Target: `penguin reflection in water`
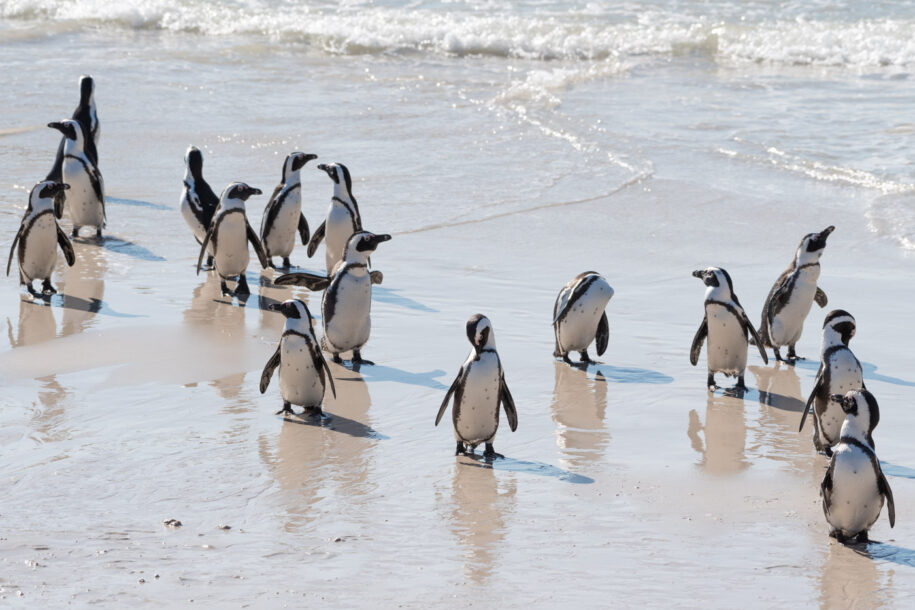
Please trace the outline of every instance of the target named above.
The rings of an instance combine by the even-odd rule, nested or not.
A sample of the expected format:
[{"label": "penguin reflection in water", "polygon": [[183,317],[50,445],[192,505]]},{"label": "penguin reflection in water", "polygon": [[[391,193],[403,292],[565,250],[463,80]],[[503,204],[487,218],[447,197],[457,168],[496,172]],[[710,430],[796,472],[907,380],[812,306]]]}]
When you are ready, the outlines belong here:
[{"label": "penguin reflection in water", "polygon": [[867,390],[855,390],[842,395],[831,395],[831,399],[839,403],[846,414],[839,441],[835,448],[827,471],[821,485],[821,492],[824,515],[831,527],[830,535],[843,543],[868,541],[868,531],[877,520],[886,501],[891,529],[895,523],[895,506],[892,492],[875,453],[872,433],[879,420],[879,409],[875,398]]},{"label": "penguin reflection in water", "polygon": [[707,287],[705,301],[705,316],[693,340],[690,352],[690,361],[693,366],[697,365],[702,343],[707,339],[708,384],[709,389],[717,388],[714,378],[715,373],[722,373],[727,376],[737,377],[736,389],[741,391],[746,390],[744,375],[747,359],[748,343],[747,334],[751,335],[760,352],[763,361],[768,364],[767,356],[757,333],[750,322],[735,293],[730,276],[724,269],[710,267],[706,269],[694,271],[692,275],[702,280]]},{"label": "penguin reflection in water", "polygon": [[[26,286],[29,293],[35,297],[49,296],[57,292],[51,283],[50,279],[57,261],[57,246],[61,247],[69,267],[75,263],[75,254],[72,244],[57,222],[54,210],[55,196],[69,188],[67,184],[50,181],[44,181],[35,185],[30,192],[29,201],[25,214],[11,247],[7,267],[7,275],[9,275],[14,250],[17,254],[20,279],[20,283]],[[32,284],[35,279],[43,280],[42,293],[37,293]]]},{"label": "penguin reflection in water", "polygon": [[605,308],[614,294],[613,289],[601,275],[592,271],[579,274],[562,288],[554,304],[553,323],[555,338],[554,357],[561,358],[568,364],[572,364],[568,354],[573,351],[580,352],[581,364],[592,362],[587,353],[587,347],[596,340],[596,349],[599,356],[605,352],[609,339],[609,326]]},{"label": "penguin reflection in water", "polygon": [[[249,295],[250,291],[245,275],[250,257],[248,247],[248,241],[253,246],[261,265],[265,269],[270,265],[257,234],[248,222],[245,212],[245,201],[253,195],[261,194],[260,190],[236,181],[225,188],[220,198],[220,207],[203,241],[197,264],[197,273],[199,274],[208,244],[212,242],[213,246],[214,266],[221,279],[222,293],[227,296]],[[225,280],[237,276],[237,286],[234,292],[229,291]]]},{"label": "penguin reflection in water", "polygon": [[437,427],[454,395],[453,418],[455,438],[457,443],[455,455],[466,454],[468,445],[471,455],[478,444],[485,443],[484,457],[488,459],[505,457],[495,452],[492,444],[499,425],[499,405],[504,408],[512,432],[517,429],[517,414],[513,398],[506,384],[502,367],[495,345],[493,330],[490,320],[480,313],[471,317],[466,324],[466,330],[472,349],[447,393],[439,409],[435,422]]}]

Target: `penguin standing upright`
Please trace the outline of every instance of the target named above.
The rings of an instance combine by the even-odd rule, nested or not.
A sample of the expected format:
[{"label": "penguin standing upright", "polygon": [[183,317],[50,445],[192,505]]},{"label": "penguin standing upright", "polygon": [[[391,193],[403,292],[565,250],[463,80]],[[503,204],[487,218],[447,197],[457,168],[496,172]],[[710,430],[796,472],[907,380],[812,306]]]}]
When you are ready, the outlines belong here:
[{"label": "penguin standing upright", "polygon": [[879,409],[875,398],[866,390],[849,391],[844,395],[835,394],[829,398],[839,403],[845,415],[840,436],[821,486],[822,503],[824,514],[831,527],[830,535],[843,543],[854,542],[859,543],[868,542],[868,531],[877,520],[886,501],[890,527],[895,527],[895,506],[892,492],[875,453],[872,433],[879,420]]},{"label": "penguin standing upright", "polygon": [[830,396],[864,388],[863,371],[860,363],[848,346],[856,331],[856,322],[851,314],[843,310],[833,310],[827,315],[823,325],[823,336],[821,350],[821,363],[813,389],[809,395],[799,428],[801,430],[812,405],[814,405],[814,434],[813,439],[816,450],[830,455],[832,446],[838,442],[845,417],[841,404],[830,400]]},{"label": "penguin standing upright", "polygon": [[329,277],[300,272],[285,274],[274,280],[274,285],[302,285],[313,291],[325,290],[322,302],[322,320],[324,328],[323,348],[332,354],[334,362],[341,363],[340,353],[352,350],[352,362],[355,366],[374,363],[361,357],[361,349],[369,339],[371,328],[371,313],[372,279],[368,271],[368,258],[380,243],[391,239],[391,235],[377,235],[363,230],[352,235],[347,243],[342,261],[337,264]]},{"label": "penguin standing upright", "polygon": [[[201,151],[192,145],[187,151],[185,157],[186,169],[180,206],[182,216],[191,229],[198,244],[202,244],[219,204],[219,198],[213,191],[202,175],[202,168],[203,160]],[[213,247],[211,243],[208,247],[206,268],[212,268],[213,262]]]},{"label": "penguin standing upright", "polygon": [[517,429],[517,413],[513,398],[506,383],[500,359],[496,350],[493,328],[489,319],[481,314],[476,314],[466,322],[466,332],[472,349],[454,381],[448,390],[436,416],[435,425],[439,424],[453,396],[454,404],[452,412],[457,455],[466,453],[468,449],[472,453],[477,445],[485,443],[484,458],[504,458],[494,450],[493,441],[499,426],[499,405],[504,408],[512,432]]},{"label": "penguin standing upright", "polygon": [[352,193],[352,183],[348,167],[339,163],[317,165],[318,169],[326,172],[334,183],[334,192],[325,221],[314,231],[307,250],[308,258],[312,257],[321,241],[325,240],[325,260],[327,273],[332,274],[335,265],[343,258],[345,247],[351,235],[362,230],[362,221],[357,202]]},{"label": "penguin standing upright", "polygon": [[56,292],[50,281],[57,259],[57,246],[61,247],[69,267],[75,263],[75,254],[71,242],[57,223],[54,210],[54,199],[56,194],[69,188],[67,184],[45,180],[35,185],[30,192],[29,203],[19,229],[11,246],[7,267],[7,275],[9,275],[13,253],[18,245],[18,260],[20,283],[27,286],[29,293],[36,297],[41,296],[33,287],[32,282],[37,279],[43,280],[42,293],[47,296]]},{"label": "penguin standing upright", "polygon": [[736,389],[745,391],[744,373],[747,360],[748,343],[747,334],[752,336],[764,362],[768,364],[768,359],[757,334],[734,292],[730,275],[723,269],[711,267],[704,270],[693,271],[692,276],[702,279],[707,288],[705,298],[705,316],[694,337],[690,352],[690,361],[693,366],[697,365],[703,341],[708,338],[707,358],[708,366],[708,377],[707,384],[710,389],[716,388],[714,374],[719,372],[738,379]]},{"label": "penguin standing upright", "polygon": [[799,359],[795,350],[797,342],[802,334],[804,322],[814,301],[822,308],[826,306],[828,300],[825,292],[816,285],[821,271],[819,260],[825,248],[828,236],[835,230],[835,226],[830,226],[819,233],[812,233],[805,236],[798,247],[791,265],[781,275],[773,286],[763,306],[762,318],[759,334],[766,346],[772,348],[777,361],[781,361],[780,347],[788,345],[787,357],[789,361]]},{"label": "penguin standing upright", "polygon": [[328,385],[336,398],[332,374],[322,353],[313,331],[314,321],[306,304],[296,298],[268,307],[274,311],[278,311],[286,317],[285,327],[277,349],[264,368],[260,383],[260,392],[265,394],[274,370],[279,366],[279,380],[281,395],[284,402],[283,409],[276,413],[293,413],[292,404],[304,407],[306,413],[320,414],[325,393]]},{"label": "penguin standing upright", "polygon": [[[94,96],[94,79],[88,75],[82,75],[79,80],[80,92],[80,101],[70,118],[77,121],[83,126],[85,143],[84,147],[87,157],[93,165],[98,166],[97,146],[100,136],[100,126]],[[62,170],[66,138],[61,138],[54,164],[45,180],[58,182],[62,181]]]},{"label": "penguin standing upright", "polygon": [[[250,293],[245,274],[249,260],[248,241],[253,246],[262,267],[266,269],[269,263],[256,233],[247,220],[245,212],[245,201],[253,195],[261,194],[260,190],[238,181],[226,187],[221,196],[219,209],[204,239],[198,259],[197,270],[198,275],[209,243],[213,243],[214,266],[221,279],[222,294],[229,296],[246,295]],[[226,284],[226,279],[237,277],[236,291],[230,292]]]},{"label": "penguin standing upright", "polygon": [[554,357],[560,357],[566,362],[571,364],[568,354],[572,351],[579,351],[582,363],[592,362],[586,351],[592,341],[596,341],[597,354],[602,355],[606,350],[609,339],[609,325],[605,309],[614,292],[612,288],[598,272],[588,271],[578,275],[561,289],[554,305],[553,322],[555,341]]},{"label": "penguin standing upright", "polygon": [[49,127],[56,129],[64,135],[64,154],[62,168],[63,182],[70,185],[66,197],[66,207],[73,223],[72,236],[77,237],[81,226],[96,226],[96,237],[101,238],[106,222],[106,216],[104,200],[104,182],[97,166],[87,155],[85,147],[86,141],[86,133],[80,122],[73,120],[48,123]]},{"label": "penguin standing upright", "polygon": [[287,156],[284,162],[281,180],[265,208],[261,224],[260,238],[271,266],[273,268],[272,257],[278,256],[283,258],[283,266],[288,269],[291,265],[289,257],[295,245],[295,239],[297,230],[303,245],[307,245],[309,241],[309,227],[301,208],[302,203],[300,171],[309,160],[317,159],[317,155],[294,152]]}]

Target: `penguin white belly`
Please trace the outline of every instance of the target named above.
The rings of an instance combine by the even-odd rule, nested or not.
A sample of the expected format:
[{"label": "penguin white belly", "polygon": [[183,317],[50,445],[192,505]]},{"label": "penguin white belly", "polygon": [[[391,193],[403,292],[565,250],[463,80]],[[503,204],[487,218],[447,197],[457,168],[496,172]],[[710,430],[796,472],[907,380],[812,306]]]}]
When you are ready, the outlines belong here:
[{"label": "penguin white belly", "polygon": [[66,193],[66,207],[73,225],[78,227],[87,226],[102,227],[104,222],[104,214],[103,207],[94,190],[89,176],[81,162],[72,158],[65,158],[62,173],[63,181],[71,187]]},{"label": "penguin white belly", "polygon": [[334,267],[343,257],[344,250],[347,242],[353,233],[353,220],[349,211],[343,204],[332,201],[325,223],[325,260],[328,273],[332,272]]},{"label": "penguin white belly", "polygon": [[466,374],[460,404],[455,405],[454,417],[455,439],[466,443],[474,447],[481,443],[491,442],[497,432],[498,424],[499,391],[500,385],[498,358],[496,354],[484,352],[480,355],[480,359],[469,364],[469,369]]},{"label": "penguin white belly", "polygon": [[709,302],[706,307],[708,331],[707,350],[708,368],[709,372],[719,372],[729,376],[737,376],[743,374],[746,367],[748,346],[745,330],[737,317],[724,306]]},{"label": "penguin white belly", "polygon": [[833,472],[833,491],[827,513],[827,520],[836,529],[848,536],[854,535],[870,528],[877,519],[883,506],[883,497],[879,492],[876,475],[869,457],[860,449],[842,444],[836,451]]},{"label": "penguin white belly", "polygon": [[800,270],[788,300],[782,309],[775,315],[770,325],[770,334],[776,346],[793,345],[800,339],[803,329],[804,322],[814,302],[820,270],[819,266],[816,266]]},{"label": "penguin white belly", "polygon": [[[863,386],[863,376],[862,371],[856,359],[849,349],[841,349],[831,354],[829,361],[829,382],[828,393],[843,395],[852,390],[860,390]],[[838,441],[845,415],[839,403],[829,400],[824,407],[818,410],[817,416],[821,432],[825,437],[823,440],[829,444],[833,444]]]},{"label": "penguin white belly", "polygon": [[[186,192],[182,197],[180,207],[182,215],[198,243],[202,244],[205,238],[208,228],[203,226],[195,214]],[[207,254],[213,256],[213,246],[211,241],[207,246]]]},{"label": "penguin white belly", "polygon": [[301,209],[301,200],[298,187],[293,192],[289,193],[284,200],[269,232],[264,236],[265,247],[270,256],[288,257],[294,249]]},{"label": "penguin white belly", "polygon": [[231,277],[243,274],[246,270],[250,258],[247,239],[246,224],[245,216],[240,213],[229,213],[221,221],[218,228],[216,251],[214,259],[218,273],[223,277]]},{"label": "penguin white belly", "polygon": [[[335,352],[341,352],[361,348],[369,339],[371,327],[371,280],[365,268],[348,270],[340,280],[332,294],[325,293],[323,308],[325,337]],[[332,313],[330,310],[331,298],[333,302]]]},{"label": "penguin white belly", "polygon": [[57,229],[55,219],[51,211],[38,215],[33,221],[24,239],[24,255],[20,263],[20,268],[27,280],[42,279],[50,278],[57,260]]},{"label": "penguin white belly", "polygon": [[306,407],[313,407],[322,405],[324,394],[324,386],[318,373],[315,369],[313,360],[306,339],[297,335],[287,335],[282,338],[280,347],[281,359],[279,370],[279,379],[281,394],[283,400],[295,405]]},{"label": "penguin white belly", "polygon": [[565,351],[581,351],[586,349],[595,339],[597,327],[609,301],[613,295],[613,290],[606,281],[600,280],[592,283],[586,292],[573,305],[571,309],[559,324],[559,341],[561,348]]}]

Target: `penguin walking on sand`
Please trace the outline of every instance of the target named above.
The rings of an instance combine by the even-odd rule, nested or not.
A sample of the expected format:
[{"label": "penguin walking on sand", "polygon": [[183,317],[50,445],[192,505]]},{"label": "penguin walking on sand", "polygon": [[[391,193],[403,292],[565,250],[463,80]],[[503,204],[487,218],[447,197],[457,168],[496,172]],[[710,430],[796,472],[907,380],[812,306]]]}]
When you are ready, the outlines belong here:
[{"label": "penguin walking on sand", "polygon": [[592,341],[596,341],[596,349],[599,356],[605,352],[609,339],[609,326],[605,308],[615,293],[604,277],[596,272],[588,271],[578,275],[561,289],[554,304],[553,323],[555,338],[554,357],[561,358],[567,363],[573,364],[567,355],[574,350],[580,352],[581,363],[592,362],[587,353],[587,349]]},{"label": "penguin walking on sand", "polygon": [[321,414],[322,404],[328,385],[336,398],[333,377],[313,331],[314,321],[305,303],[297,299],[292,299],[279,304],[270,305],[269,309],[283,314],[286,318],[284,330],[277,349],[267,363],[261,376],[260,385],[260,392],[265,393],[275,369],[279,366],[279,381],[283,407],[277,414],[284,413],[294,414],[291,405],[303,406],[306,414]]},{"label": "penguin walking on sand", "polygon": [[843,310],[834,310],[827,315],[823,325],[823,334],[821,350],[821,362],[813,389],[808,398],[798,431],[802,430],[812,404],[814,408],[814,445],[817,451],[828,455],[832,453],[831,447],[838,442],[845,417],[841,403],[830,400],[830,396],[864,388],[863,371],[861,364],[849,347],[849,343],[856,331],[856,322],[851,314]]},{"label": "penguin walking on sand", "polygon": [[345,247],[351,235],[362,230],[362,221],[357,202],[352,193],[352,183],[348,167],[339,163],[317,165],[318,169],[326,172],[334,183],[334,193],[325,219],[314,232],[308,245],[307,254],[310,259],[314,255],[321,240],[325,241],[325,259],[327,274],[332,273],[334,267],[343,257]]},{"label": "penguin walking on sand", "polygon": [[[184,187],[180,203],[180,209],[183,217],[190,228],[198,244],[202,244],[219,204],[219,198],[213,191],[202,175],[203,158],[201,151],[192,145],[187,151],[185,157],[186,171],[183,183]],[[211,269],[213,265],[213,245],[209,244],[207,252],[208,256],[204,269]]]},{"label": "penguin walking on sand", "polygon": [[782,361],[780,347],[788,345],[787,359],[789,362],[801,359],[796,353],[795,347],[802,334],[804,322],[814,301],[822,308],[827,305],[828,300],[824,291],[816,285],[821,271],[819,261],[825,248],[828,236],[835,230],[835,226],[830,226],[819,233],[812,233],[805,236],[798,247],[791,265],[780,276],[773,286],[763,306],[762,318],[759,334],[765,342],[765,346],[772,348],[777,361]]},{"label": "penguin walking on sand", "polygon": [[309,160],[317,159],[317,155],[294,152],[286,157],[283,167],[281,181],[274,191],[264,211],[261,224],[260,237],[271,266],[275,268],[272,262],[273,256],[283,257],[283,266],[287,269],[291,267],[289,257],[295,245],[296,231],[298,233],[304,246],[309,243],[309,227],[301,208],[302,203],[300,171]]},{"label": "penguin walking on sand", "polygon": [[98,167],[88,156],[86,150],[86,131],[79,121],[71,120],[48,123],[48,126],[61,132],[64,137],[64,153],[62,165],[62,182],[70,185],[66,197],[66,207],[73,224],[72,236],[77,237],[81,226],[92,226],[96,228],[96,237],[101,239],[106,220],[103,179]]},{"label": "penguin walking on sand", "polygon": [[878,519],[885,501],[887,505],[890,528],[895,526],[895,506],[892,492],[875,453],[872,433],[879,420],[879,409],[875,398],[867,390],[855,390],[842,395],[831,395],[830,399],[839,403],[845,415],[839,440],[831,457],[829,466],[821,485],[822,504],[825,517],[831,528],[830,535],[843,544],[868,542],[868,531]]},{"label": "penguin walking on sand", "polygon": [[[197,264],[197,271],[199,275],[208,244],[212,242],[215,269],[220,276],[222,293],[227,296],[249,295],[250,293],[245,274],[249,260],[248,241],[253,247],[262,267],[267,269],[269,262],[257,235],[248,222],[245,212],[245,201],[253,195],[258,195],[263,192],[242,182],[235,182],[226,187],[221,196],[219,209],[203,241]],[[237,277],[237,286],[234,292],[228,290],[226,279]]]},{"label": "penguin walking on sand", "polygon": [[[94,165],[98,167],[98,159],[97,146],[100,136],[100,127],[97,110],[94,98],[94,79],[88,75],[82,75],[79,80],[80,92],[80,100],[70,119],[80,122],[83,128],[85,139],[84,149],[87,157]],[[54,164],[45,180],[60,182],[62,178],[62,171],[66,139],[62,138],[60,142]]]},{"label": "penguin walking on sand", "polygon": [[707,338],[708,388],[713,389],[717,388],[714,378],[715,372],[737,378],[736,390],[745,390],[744,373],[746,367],[748,347],[748,334],[753,338],[763,360],[767,364],[767,356],[759,338],[734,292],[730,275],[723,269],[711,267],[706,269],[694,271],[692,275],[702,280],[707,287],[705,298],[705,316],[694,337],[690,352],[690,361],[693,366],[697,365],[702,344]]},{"label": "penguin walking on sand", "polygon": [[324,329],[323,348],[332,354],[334,363],[343,363],[339,353],[351,351],[354,368],[362,364],[371,365],[375,363],[362,358],[361,349],[368,341],[371,329],[371,301],[373,280],[368,271],[368,259],[380,243],[390,240],[392,236],[384,234],[378,235],[363,230],[352,235],[347,243],[342,261],[335,266],[333,272],[329,277],[316,274],[300,272],[285,274],[274,280],[274,285],[301,285],[313,291],[325,290],[322,302],[322,320]]},{"label": "penguin walking on sand", "polygon": [[505,457],[494,450],[493,441],[499,426],[499,405],[503,406],[510,428],[514,432],[517,428],[517,413],[513,398],[505,381],[503,369],[496,348],[492,325],[488,318],[481,314],[476,314],[466,322],[466,332],[472,349],[454,381],[448,390],[436,416],[435,425],[439,424],[453,396],[454,400],[452,415],[456,445],[455,455],[473,453],[477,445],[485,443],[484,457],[489,459]]},{"label": "penguin walking on sand", "polygon": [[[7,267],[7,276],[9,275],[13,253],[17,252],[20,279],[20,283],[26,286],[29,293],[35,297],[48,296],[57,292],[51,283],[50,279],[57,261],[57,246],[61,247],[69,267],[75,263],[75,253],[72,245],[66,234],[58,225],[54,209],[54,200],[57,193],[68,189],[69,185],[46,180],[35,185],[30,192],[29,202],[19,229],[11,246]],[[32,284],[35,279],[43,280],[41,295],[36,291]]]}]

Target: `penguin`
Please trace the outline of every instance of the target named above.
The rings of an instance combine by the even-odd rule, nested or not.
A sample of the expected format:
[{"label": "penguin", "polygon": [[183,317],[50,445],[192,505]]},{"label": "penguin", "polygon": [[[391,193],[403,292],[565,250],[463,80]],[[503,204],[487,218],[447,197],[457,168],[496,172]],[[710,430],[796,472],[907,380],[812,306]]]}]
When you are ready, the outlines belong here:
[{"label": "penguin", "polygon": [[831,447],[838,442],[845,417],[842,411],[841,404],[830,401],[830,396],[864,388],[863,371],[860,363],[848,346],[856,331],[856,322],[851,314],[843,310],[833,310],[827,315],[823,325],[823,334],[821,350],[821,362],[813,389],[806,403],[799,427],[801,431],[812,404],[814,408],[814,445],[817,451],[831,456]]},{"label": "penguin", "polygon": [[[219,211],[214,218],[203,241],[198,259],[197,268],[198,276],[209,242],[213,243],[214,266],[221,279],[222,293],[227,296],[250,295],[245,273],[249,260],[248,241],[253,246],[262,267],[267,269],[269,262],[256,233],[248,222],[245,212],[245,201],[253,195],[258,195],[263,192],[239,181],[227,186],[220,197]],[[229,291],[225,280],[232,277],[237,277],[237,286],[234,292]]]},{"label": "penguin", "polygon": [[285,274],[274,280],[274,285],[300,285],[314,291],[325,290],[322,302],[322,320],[324,329],[323,348],[332,354],[334,363],[343,363],[339,353],[352,350],[352,362],[354,366],[375,364],[361,357],[361,349],[369,339],[371,327],[371,297],[373,281],[368,272],[368,258],[380,243],[390,240],[392,236],[385,234],[378,235],[361,230],[350,237],[344,251],[344,258],[335,266],[330,277],[309,273],[299,272]]},{"label": "penguin", "polygon": [[567,363],[572,364],[567,354],[572,351],[580,351],[581,364],[592,362],[587,353],[587,349],[591,342],[596,340],[596,349],[599,356],[605,352],[609,339],[609,323],[604,309],[614,294],[613,289],[601,275],[593,271],[588,271],[578,275],[561,289],[554,304],[553,323],[555,338],[554,357],[561,358]]},{"label": "penguin", "polygon": [[287,269],[291,266],[289,257],[295,245],[296,230],[298,232],[303,245],[309,245],[309,226],[301,210],[302,201],[300,171],[308,161],[316,159],[318,155],[295,152],[286,157],[283,167],[281,181],[274,191],[263,213],[260,232],[260,238],[271,266],[275,268],[272,262],[274,256],[283,257],[283,267]]},{"label": "penguin", "polygon": [[503,406],[510,428],[514,432],[517,428],[517,413],[513,398],[505,381],[503,369],[496,349],[493,328],[489,319],[480,313],[470,317],[466,324],[466,334],[472,346],[470,353],[447,392],[436,416],[435,425],[439,424],[453,396],[454,402],[452,413],[456,443],[456,455],[473,453],[477,445],[485,443],[484,457],[491,459],[505,457],[494,450],[493,441],[499,426],[499,405]]},{"label": "penguin", "polygon": [[313,256],[322,240],[325,240],[325,257],[326,269],[329,275],[336,265],[343,257],[345,247],[351,235],[362,230],[362,221],[356,200],[352,193],[352,183],[348,167],[339,163],[317,165],[317,169],[325,171],[334,183],[334,193],[325,219],[314,232],[308,245],[307,254],[309,258]]},{"label": "penguin", "polygon": [[777,361],[782,361],[780,347],[788,345],[787,361],[791,362],[801,358],[796,354],[795,347],[802,333],[804,322],[814,301],[822,308],[827,305],[828,300],[824,291],[816,285],[821,271],[819,261],[825,248],[828,236],[835,230],[835,226],[830,226],[819,233],[812,233],[805,236],[797,248],[794,259],[791,264],[780,276],[773,286],[764,304],[759,334],[765,342],[765,346],[772,348]]},{"label": "penguin", "polygon": [[48,127],[56,129],[64,135],[64,154],[62,168],[62,181],[70,186],[66,198],[66,206],[73,224],[72,236],[77,237],[81,226],[96,226],[96,236],[100,239],[102,235],[102,230],[106,225],[106,217],[104,197],[104,182],[97,166],[87,155],[85,150],[86,136],[80,122],[73,120],[48,123]]},{"label": "penguin", "polygon": [[831,395],[830,399],[839,403],[845,415],[839,438],[820,489],[824,514],[831,528],[830,536],[845,544],[852,542],[861,543],[868,542],[868,530],[873,526],[886,502],[890,527],[895,526],[895,507],[892,491],[875,454],[872,433],[879,420],[879,408],[873,395],[865,390],[854,390],[843,395],[837,394]]},{"label": "penguin", "polygon": [[[51,283],[50,279],[57,261],[57,247],[59,246],[63,252],[68,265],[73,266],[75,262],[75,253],[72,245],[66,234],[57,223],[54,210],[54,199],[56,194],[69,188],[68,184],[45,180],[38,183],[32,188],[25,214],[11,247],[7,267],[7,277],[9,274],[14,251],[17,251],[20,281],[32,296],[39,297],[43,295],[49,296],[57,292]],[[35,279],[43,279],[42,294],[37,293],[32,284]]]},{"label": "penguin", "polygon": [[[186,171],[183,183],[184,187],[181,198],[180,207],[183,218],[191,229],[198,244],[202,244],[219,204],[219,197],[214,193],[202,174],[203,159],[200,150],[192,146],[187,149],[185,159]],[[210,244],[208,251],[208,258],[204,268],[209,269],[213,267],[213,248]]]},{"label": "penguin", "polygon": [[692,275],[702,280],[707,287],[705,301],[705,316],[694,337],[690,352],[690,361],[693,366],[697,365],[703,341],[708,337],[708,376],[707,385],[710,390],[717,388],[713,375],[719,372],[729,376],[737,376],[736,390],[746,390],[744,375],[747,359],[748,344],[747,335],[752,336],[764,362],[768,364],[767,356],[756,331],[750,322],[733,289],[732,281],[728,273],[722,268],[710,267],[706,269],[694,271]]},{"label": "penguin", "polygon": [[285,326],[278,347],[267,363],[262,373],[260,383],[260,393],[265,393],[275,369],[279,366],[279,379],[283,408],[277,414],[285,413],[294,414],[291,404],[302,406],[307,414],[319,414],[323,411],[321,406],[328,386],[336,399],[336,394],[332,374],[321,350],[313,331],[314,321],[305,303],[297,299],[291,299],[282,303],[270,305],[268,309],[282,313],[286,318]]},{"label": "penguin", "polygon": [[[100,137],[100,128],[97,111],[94,99],[94,79],[88,75],[82,75],[79,80],[80,92],[80,101],[70,118],[79,122],[83,128],[86,155],[93,165],[98,166],[97,144]],[[54,164],[45,180],[60,182],[62,178],[62,171],[65,143],[65,138],[61,138]]]}]

